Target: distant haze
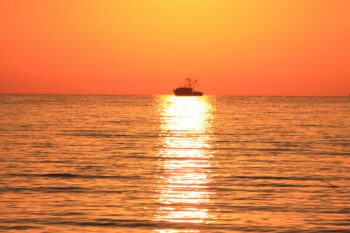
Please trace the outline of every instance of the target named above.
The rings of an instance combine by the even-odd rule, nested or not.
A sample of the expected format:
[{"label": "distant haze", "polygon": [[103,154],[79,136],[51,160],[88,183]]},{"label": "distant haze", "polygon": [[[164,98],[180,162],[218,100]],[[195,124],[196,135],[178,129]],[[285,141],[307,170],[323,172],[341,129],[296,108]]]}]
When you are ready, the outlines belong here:
[{"label": "distant haze", "polygon": [[0,2],[0,93],[62,93],[85,94],[169,94],[188,77],[197,78],[200,84],[197,88],[207,94],[232,95],[347,95],[350,91],[350,0],[295,0],[291,1],[271,0],[262,1],[204,0],[122,0],[114,1],[36,0],[11,0]]}]

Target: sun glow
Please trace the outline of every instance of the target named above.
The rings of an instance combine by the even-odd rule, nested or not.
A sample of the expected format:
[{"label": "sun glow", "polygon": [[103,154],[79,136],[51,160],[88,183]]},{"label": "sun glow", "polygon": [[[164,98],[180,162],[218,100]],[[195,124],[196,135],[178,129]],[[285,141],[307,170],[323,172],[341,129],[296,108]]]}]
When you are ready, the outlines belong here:
[{"label": "sun glow", "polygon": [[156,219],[169,222],[186,223],[193,223],[210,222],[214,217],[209,213],[208,208],[212,202],[210,198],[211,193],[208,190],[208,185],[211,181],[210,173],[208,171],[211,165],[209,160],[211,156],[209,143],[210,137],[212,114],[213,108],[211,105],[208,97],[186,97],[162,96],[159,101],[161,120],[162,118],[161,130],[165,137],[162,142],[162,147],[160,151],[161,159],[160,164],[162,177],[159,186],[159,200],[163,205],[158,211]]}]

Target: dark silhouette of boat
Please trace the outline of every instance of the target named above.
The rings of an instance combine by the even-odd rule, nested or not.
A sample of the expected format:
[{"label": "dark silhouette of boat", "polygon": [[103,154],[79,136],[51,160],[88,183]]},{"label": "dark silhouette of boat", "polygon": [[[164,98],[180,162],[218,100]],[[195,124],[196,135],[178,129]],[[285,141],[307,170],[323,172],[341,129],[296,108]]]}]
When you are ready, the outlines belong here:
[{"label": "dark silhouette of boat", "polygon": [[198,91],[194,91],[194,87],[197,83],[197,81],[196,79],[193,83],[192,80],[189,78],[188,77],[185,81],[185,85],[181,87],[179,87],[173,90],[175,95],[178,96],[202,96],[203,94],[203,93]]}]

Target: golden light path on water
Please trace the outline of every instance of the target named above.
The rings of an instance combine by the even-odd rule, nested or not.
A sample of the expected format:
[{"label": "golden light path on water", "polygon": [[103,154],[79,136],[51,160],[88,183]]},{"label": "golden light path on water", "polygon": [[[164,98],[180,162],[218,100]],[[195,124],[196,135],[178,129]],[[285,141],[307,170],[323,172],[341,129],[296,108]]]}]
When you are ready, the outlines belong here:
[{"label": "golden light path on water", "polygon": [[[208,223],[215,218],[209,214],[208,208],[212,203],[210,198],[211,194],[208,190],[208,185],[211,181],[210,173],[208,168],[210,168],[210,138],[212,115],[213,108],[208,97],[189,97],[161,96],[159,100],[159,107],[161,119],[161,131],[163,135],[161,144],[160,155],[162,159],[160,160],[161,176],[158,188],[159,192],[159,201],[161,205],[156,216],[156,220],[175,223],[187,223],[191,224],[204,223]],[[167,230],[158,230],[157,232],[167,233],[174,232],[199,232],[196,230],[180,230],[171,229]]]}]

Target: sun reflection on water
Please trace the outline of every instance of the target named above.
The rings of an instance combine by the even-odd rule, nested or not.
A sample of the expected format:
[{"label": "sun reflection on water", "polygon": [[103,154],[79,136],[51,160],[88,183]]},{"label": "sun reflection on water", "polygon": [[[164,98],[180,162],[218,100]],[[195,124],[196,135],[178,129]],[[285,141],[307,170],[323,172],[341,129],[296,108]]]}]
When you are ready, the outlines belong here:
[{"label": "sun reflection on water", "polygon": [[[156,220],[177,223],[208,223],[214,218],[209,212],[208,208],[212,203],[210,198],[211,194],[207,186],[211,181],[210,166],[210,138],[212,115],[213,108],[208,97],[186,97],[162,96],[159,100],[159,108],[161,119],[161,126],[162,138],[160,153],[160,163],[161,175],[158,187],[159,193],[159,201],[161,205],[156,216]],[[182,230],[180,232],[192,232]]]},{"label": "sun reflection on water", "polygon": [[181,233],[179,232],[184,233],[196,233],[201,231],[197,230],[183,230],[179,231],[181,230],[169,229],[165,229],[167,230],[157,230],[154,232],[161,233]]}]

